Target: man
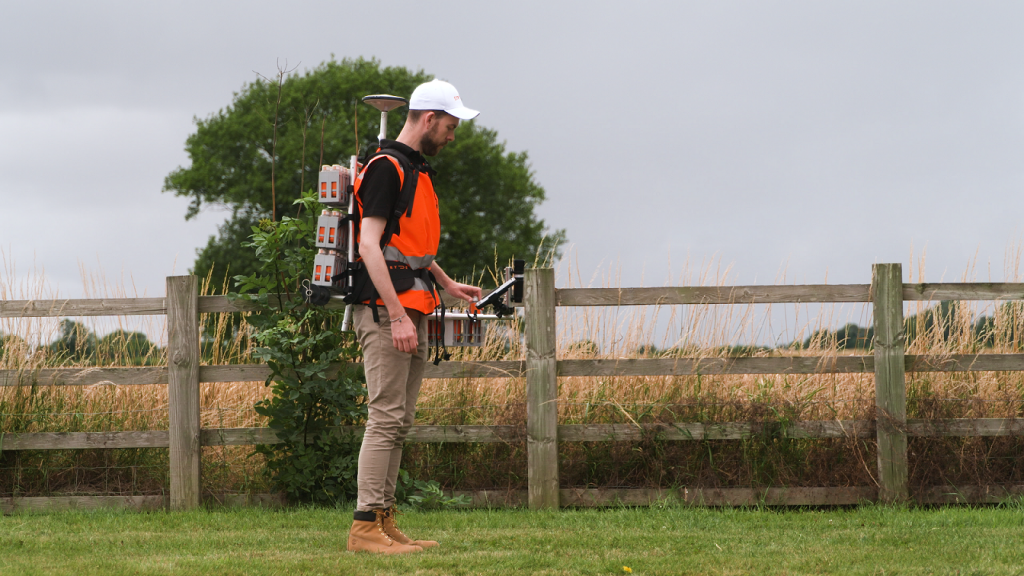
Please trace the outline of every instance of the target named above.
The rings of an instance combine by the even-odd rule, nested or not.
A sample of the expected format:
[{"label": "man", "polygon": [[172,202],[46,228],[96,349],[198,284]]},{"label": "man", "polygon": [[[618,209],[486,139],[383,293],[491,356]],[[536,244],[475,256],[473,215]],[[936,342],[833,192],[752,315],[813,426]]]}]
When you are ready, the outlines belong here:
[{"label": "man", "polygon": [[[434,156],[453,139],[459,121],[473,119],[479,113],[464,106],[454,86],[438,79],[418,86],[410,97],[408,118],[396,141],[382,141],[383,156],[373,157],[354,184],[360,213],[359,254],[379,297],[373,306],[355,306],[354,327],[363,352],[368,394],[368,420],[359,458],[357,504],[347,550],[387,553],[407,553],[438,545],[433,541],[410,540],[395,525],[395,489],[401,461],[403,443],[415,417],[415,406],[428,353],[427,321],[440,299],[424,271],[429,270],[439,286],[450,295],[467,301],[481,297],[480,288],[454,282],[434,260],[440,237],[438,202],[431,182],[432,171],[423,156]],[[411,208],[397,217],[397,226],[388,226],[403,188],[411,177],[417,177]],[[397,287],[390,274],[396,269],[421,274]],[[381,242],[388,232],[393,232],[382,249]],[[408,160],[405,169],[399,155]]]}]

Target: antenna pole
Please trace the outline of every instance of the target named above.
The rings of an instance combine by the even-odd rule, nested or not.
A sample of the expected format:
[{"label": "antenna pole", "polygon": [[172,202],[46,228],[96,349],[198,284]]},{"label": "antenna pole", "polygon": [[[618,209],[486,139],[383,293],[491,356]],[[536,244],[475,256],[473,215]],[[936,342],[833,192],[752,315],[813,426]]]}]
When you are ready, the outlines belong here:
[{"label": "antenna pole", "polygon": [[[354,226],[353,222],[350,220],[347,227],[347,258],[346,262],[350,263],[354,262],[355,245]],[[349,330],[352,322],[353,304],[348,304],[345,309],[341,329],[343,332]],[[358,159],[356,155],[350,156],[350,166],[351,174],[355,175],[358,174]],[[353,214],[355,209],[355,193],[349,194],[348,214]],[[353,188],[356,179],[353,175]]]}]

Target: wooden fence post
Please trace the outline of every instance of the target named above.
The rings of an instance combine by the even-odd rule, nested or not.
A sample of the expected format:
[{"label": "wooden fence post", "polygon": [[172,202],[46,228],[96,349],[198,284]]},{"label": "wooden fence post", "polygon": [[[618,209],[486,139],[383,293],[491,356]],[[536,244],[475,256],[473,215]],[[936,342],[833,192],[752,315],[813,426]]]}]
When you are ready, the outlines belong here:
[{"label": "wooden fence post", "polygon": [[872,287],[874,325],[874,343],[879,499],[884,502],[905,501],[908,497],[907,429],[906,423],[905,350],[905,334],[903,306],[902,266],[898,264],[873,264]]},{"label": "wooden fence post", "polygon": [[166,296],[168,343],[170,486],[170,508],[175,509],[188,509],[198,507],[200,503],[200,468],[201,464],[199,370],[200,360],[199,339],[198,280],[196,276],[167,277],[166,284]]},{"label": "wooden fence post", "polygon": [[559,508],[559,487],[557,425],[557,405],[558,389],[556,357],[556,318],[554,269],[530,269],[525,272],[524,282],[525,286],[524,313],[526,340],[527,447],[528,451],[528,500],[530,509]]}]

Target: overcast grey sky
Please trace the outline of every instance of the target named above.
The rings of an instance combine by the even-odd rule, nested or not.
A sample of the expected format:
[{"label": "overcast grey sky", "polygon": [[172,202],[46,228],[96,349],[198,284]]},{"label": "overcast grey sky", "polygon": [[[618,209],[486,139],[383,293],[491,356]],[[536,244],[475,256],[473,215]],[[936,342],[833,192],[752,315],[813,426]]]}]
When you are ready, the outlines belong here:
[{"label": "overcast grey sky", "polygon": [[5,2],[0,23],[0,50],[5,56],[0,91],[0,246],[20,279],[36,265],[67,298],[84,294],[78,266],[116,278],[123,270],[140,294],[163,295],[165,275],[184,272],[226,214],[211,211],[185,223],[186,201],[161,192],[163,176],[188,160],[182,149],[194,122],[231,103],[232,95],[258,74],[273,75],[278,61],[310,68],[331,57],[376,57],[384,64],[420,69],[455,83],[467,105],[482,111],[478,122],[497,131],[512,151],[526,150],[548,198],[539,213],[552,227],[567,229],[582,275],[621,267],[621,285],[660,285],[679,273],[688,255],[692,264],[716,258],[733,267],[735,283],[774,283],[784,268],[787,282],[865,283],[873,262],[904,262],[926,247],[928,280],[956,280],[977,253],[981,278],[1003,279],[1003,252],[1021,242],[1024,172],[1024,6],[1018,2],[430,2],[251,2]]}]

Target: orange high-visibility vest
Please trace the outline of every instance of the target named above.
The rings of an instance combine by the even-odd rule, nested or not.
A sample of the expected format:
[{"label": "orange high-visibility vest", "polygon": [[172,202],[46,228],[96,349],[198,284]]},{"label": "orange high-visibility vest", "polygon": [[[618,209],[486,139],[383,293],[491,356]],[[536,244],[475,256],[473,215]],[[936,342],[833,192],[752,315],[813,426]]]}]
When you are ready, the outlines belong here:
[{"label": "orange high-visibility vest", "polygon": [[[403,263],[415,270],[428,269],[436,256],[440,238],[439,204],[429,174],[420,170],[411,211],[400,216],[398,229],[383,250],[385,261]],[[415,277],[412,289],[397,293],[403,307],[429,314],[433,312],[440,300],[430,283]],[[385,154],[374,157],[360,172],[354,184],[358,215],[362,218],[362,197],[359,193],[363,178],[370,164],[387,158],[394,166],[400,178],[400,190],[405,181],[405,174],[398,160]],[[383,301],[378,299],[376,304],[383,306]],[[358,235],[355,242],[359,245]]]}]

